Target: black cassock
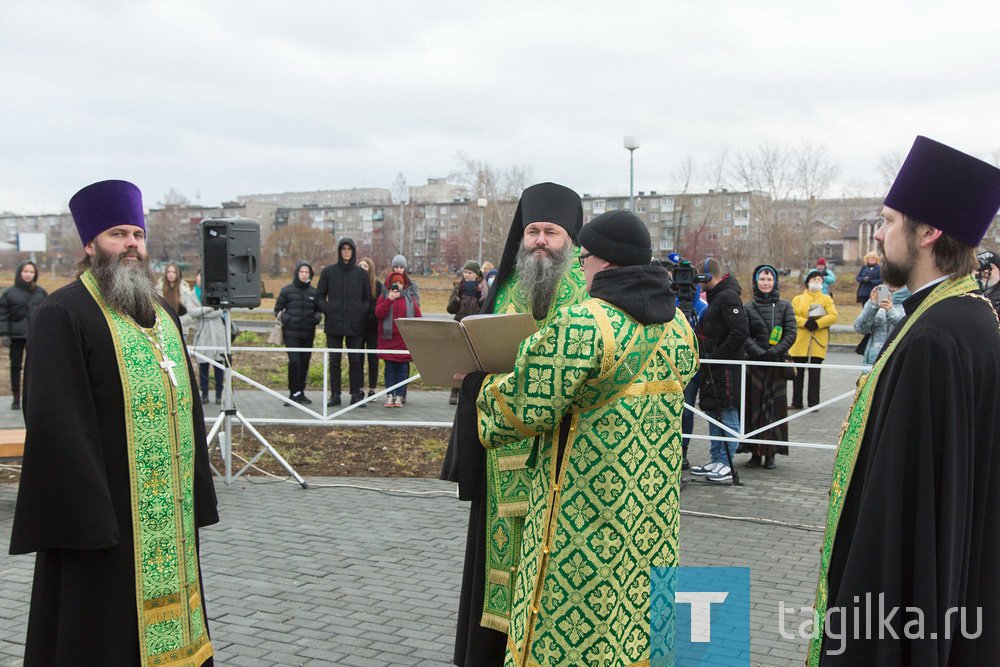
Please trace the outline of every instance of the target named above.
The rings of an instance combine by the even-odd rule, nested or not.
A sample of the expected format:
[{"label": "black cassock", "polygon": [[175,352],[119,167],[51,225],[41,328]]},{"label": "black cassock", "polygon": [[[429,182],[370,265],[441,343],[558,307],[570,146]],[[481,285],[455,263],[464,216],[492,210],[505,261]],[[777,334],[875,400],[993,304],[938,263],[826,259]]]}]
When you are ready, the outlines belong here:
[{"label": "black cassock", "polygon": [[[29,336],[25,377],[24,410],[27,433],[10,549],[11,554],[37,552],[25,653],[25,665],[77,664],[82,665],[131,665],[139,662],[129,470],[122,386],[112,339],[104,314],[79,279],[51,294],[34,315]],[[200,527],[218,522],[216,497],[208,459],[203,412],[199,401],[193,401],[195,448],[195,524]],[[188,374],[195,397],[197,384],[189,361]]]},{"label": "black cassock", "polygon": [[[906,334],[881,373],[836,534],[830,563],[828,609],[844,608],[844,614],[833,614],[824,641],[823,665],[994,665],[1000,658],[1000,472],[1000,340],[996,316],[985,300],[965,296],[948,298],[929,308]],[[908,317],[932,290],[924,289],[903,302]],[[906,639],[904,628],[915,634],[919,615],[905,607],[921,609],[924,639]],[[948,613],[948,608],[964,609],[967,635],[980,631],[978,638],[963,637],[961,612]],[[883,626],[882,622],[894,606],[900,610]],[[884,596],[881,613],[878,602],[880,592]],[[981,608],[981,625],[977,621],[977,608]],[[900,639],[893,641],[889,626]]]}]

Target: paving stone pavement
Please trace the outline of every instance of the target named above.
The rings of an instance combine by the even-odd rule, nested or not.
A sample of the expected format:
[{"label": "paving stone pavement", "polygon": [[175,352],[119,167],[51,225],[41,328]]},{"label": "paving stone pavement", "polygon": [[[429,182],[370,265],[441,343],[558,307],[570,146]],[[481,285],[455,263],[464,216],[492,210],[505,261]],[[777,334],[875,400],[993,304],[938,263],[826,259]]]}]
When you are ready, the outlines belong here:
[{"label": "paving stone pavement", "polygon": [[[222,522],[201,532],[205,593],[218,664],[245,666],[298,665],[450,665],[467,520],[467,505],[455,499],[453,485],[435,480],[309,478],[310,488],[304,490],[294,483],[240,479],[230,487],[217,483]],[[757,613],[746,621],[758,631],[739,656],[754,665],[801,666],[807,640],[783,637],[779,625],[779,602],[787,607],[784,632],[792,635],[807,617],[798,608],[812,606],[819,552],[833,454],[832,450],[793,448],[790,457],[779,457],[776,470],[739,468],[743,486],[687,485],[681,495],[682,511],[771,519],[801,527],[684,514],[681,519],[680,548],[682,566],[749,566]],[[0,567],[0,665],[20,665],[34,557],[5,556]],[[834,445],[848,405],[845,401],[791,421],[791,439]],[[451,421],[444,392],[411,392],[407,410],[357,410],[381,416],[411,411],[416,418]],[[851,390],[858,371],[823,370],[823,400]],[[0,484],[0,544],[8,544],[17,486]],[[690,458],[695,465],[707,459],[708,441],[692,441]],[[828,363],[856,364],[857,355],[833,353]],[[0,428],[17,425],[11,414],[0,414]],[[411,494],[370,491],[347,485],[407,491]],[[251,402],[236,398],[249,417]]]}]

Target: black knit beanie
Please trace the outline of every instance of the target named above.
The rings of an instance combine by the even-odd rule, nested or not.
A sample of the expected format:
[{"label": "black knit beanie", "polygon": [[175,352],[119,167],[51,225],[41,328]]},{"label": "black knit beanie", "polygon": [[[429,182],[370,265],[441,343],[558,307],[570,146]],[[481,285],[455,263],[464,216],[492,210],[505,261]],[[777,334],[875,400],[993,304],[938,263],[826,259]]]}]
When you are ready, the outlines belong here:
[{"label": "black knit beanie", "polygon": [[624,210],[615,210],[599,215],[583,226],[579,234],[580,245],[588,252],[604,260],[620,266],[625,266],[649,264],[652,257],[651,240],[648,230],[642,220],[632,213]]}]

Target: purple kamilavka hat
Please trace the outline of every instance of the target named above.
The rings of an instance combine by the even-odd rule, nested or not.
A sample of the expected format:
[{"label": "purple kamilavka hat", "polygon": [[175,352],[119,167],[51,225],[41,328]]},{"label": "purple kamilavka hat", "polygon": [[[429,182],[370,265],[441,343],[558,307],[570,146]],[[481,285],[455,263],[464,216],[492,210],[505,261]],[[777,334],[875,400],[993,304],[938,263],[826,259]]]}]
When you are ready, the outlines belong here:
[{"label": "purple kamilavka hat", "polygon": [[82,242],[86,246],[92,239],[105,230],[117,225],[135,225],[145,230],[145,223],[141,193],[138,187],[131,183],[121,180],[106,180],[89,185],[77,192],[69,201],[69,207]]},{"label": "purple kamilavka hat", "polygon": [[978,246],[1000,207],[1000,169],[969,155],[923,136],[917,136],[913,145],[884,201],[884,205],[908,216],[913,220],[925,223],[973,247]]}]

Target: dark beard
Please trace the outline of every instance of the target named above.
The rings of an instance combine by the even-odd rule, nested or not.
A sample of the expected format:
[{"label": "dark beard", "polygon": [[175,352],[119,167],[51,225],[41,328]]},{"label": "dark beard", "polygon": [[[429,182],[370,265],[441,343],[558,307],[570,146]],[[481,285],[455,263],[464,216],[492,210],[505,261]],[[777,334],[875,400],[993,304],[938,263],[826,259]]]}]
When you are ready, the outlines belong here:
[{"label": "dark beard", "polygon": [[892,262],[886,258],[883,244],[879,241],[877,245],[882,267],[881,276],[886,283],[892,286],[901,288],[907,285],[919,255],[917,246],[914,238],[908,235],[906,241],[907,258],[903,263]]},{"label": "dark beard", "polygon": [[[144,258],[135,251],[126,251],[117,256],[105,251],[95,241],[91,269],[103,297],[111,307],[129,316],[136,322],[144,326],[151,326],[155,320],[155,277],[148,264],[148,258]],[[131,256],[140,257],[138,262],[125,261],[124,257]]]},{"label": "dark beard", "polygon": [[544,249],[544,254],[534,251],[526,251],[522,241],[517,257],[518,289],[531,305],[533,317],[537,320],[543,319],[546,315],[555,293],[573,258],[571,242],[567,242],[566,247],[558,251]]}]

